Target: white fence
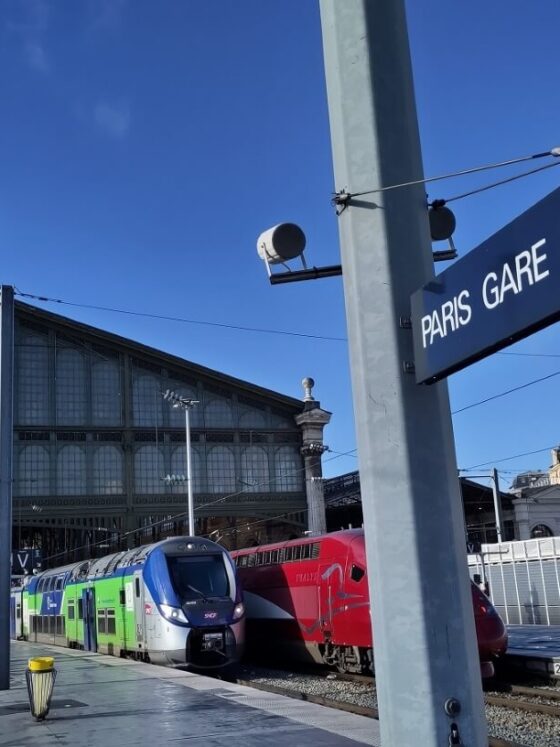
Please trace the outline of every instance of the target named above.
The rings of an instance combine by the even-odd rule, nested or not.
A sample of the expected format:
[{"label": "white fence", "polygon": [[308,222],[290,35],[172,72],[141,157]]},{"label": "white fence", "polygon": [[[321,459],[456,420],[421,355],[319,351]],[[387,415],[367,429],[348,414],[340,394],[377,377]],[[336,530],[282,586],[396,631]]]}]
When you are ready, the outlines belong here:
[{"label": "white fence", "polygon": [[469,570],[471,578],[477,573],[488,583],[491,600],[499,613],[507,624],[527,624],[560,625],[560,537],[545,538],[488,545],[482,545],[481,553],[468,556]]}]

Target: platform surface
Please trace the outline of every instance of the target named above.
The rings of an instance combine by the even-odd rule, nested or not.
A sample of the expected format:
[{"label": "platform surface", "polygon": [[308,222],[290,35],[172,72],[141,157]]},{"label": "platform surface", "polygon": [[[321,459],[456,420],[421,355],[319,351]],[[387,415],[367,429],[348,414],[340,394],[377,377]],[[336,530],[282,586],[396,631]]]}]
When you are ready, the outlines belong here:
[{"label": "platform surface", "polygon": [[[291,747],[298,744],[313,747],[354,747],[358,744],[380,746],[379,724],[374,720],[325,707],[182,671],[101,655],[23,642],[13,642],[11,648],[11,685],[9,690],[0,691],[0,747],[48,747],[56,745],[122,747],[171,743],[193,747]],[[50,711],[45,721],[36,722],[30,714],[25,675],[28,658],[43,655],[54,656],[57,674]]]},{"label": "platform surface", "polygon": [[511,655],[522,656],[537,656],[545,657],[560,658],[560,626],[528,625],[507,625],[508,633],[508,646],[507,653]]},{"label": "platform surface", "polygon": [[560,626],[526,625],[508,625],[508,646],[504,662],[505,667],[518,672],[530,673],[555,679],[560,679]]}]

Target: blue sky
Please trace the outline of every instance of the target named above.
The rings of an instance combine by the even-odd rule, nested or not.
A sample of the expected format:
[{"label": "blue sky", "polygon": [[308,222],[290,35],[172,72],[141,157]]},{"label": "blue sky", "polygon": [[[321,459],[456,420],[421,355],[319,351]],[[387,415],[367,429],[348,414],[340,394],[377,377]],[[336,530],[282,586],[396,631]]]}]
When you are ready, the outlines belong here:
[{"label": "blue sky", "polygon": [[[0,5],[0,121],[0,231],[3,253],[1,280],[23,291],[73,302],[213,322],[342,338],[346,333],[341,279],[337,278],[270,288],[254,246],[260,231],[285,219],[301,224],[308,237],[308,260],[315,265],[339,263],[337,224],[330,202],[333,183],[318,4],[315,0],[158,0],[5,0]],[[535,153],[560,145],[560,100],[557,94],[560,5],[557,0],[450,3],[410,0],[407,4],[425,172],[428,176]],[[325,440],[336,453],[355,448],[347,350],[345,342],[251,332],[129,316],[69,306],[37,304],[295,397],[301,397],[301,377],[312,375],[316,382],[315,394],[333,415]],[[559,443],[558,377],[454,416],[458,465],[465,468]],[[496,355],[449,378],[453,410],[560,369],[559,333],[557,324],[507,351],[559,357]],[[462,255],[559,185],[560,168],[454,203],[458,226],[454,240]],[[429,198],[448,197],[516,172],[516,168],[429,185]],[[499,463],[505,482],[517,470],[548,467],[549,453]],[[356,468],[355,457],[341,457],[324,463],[329,476]]]}]

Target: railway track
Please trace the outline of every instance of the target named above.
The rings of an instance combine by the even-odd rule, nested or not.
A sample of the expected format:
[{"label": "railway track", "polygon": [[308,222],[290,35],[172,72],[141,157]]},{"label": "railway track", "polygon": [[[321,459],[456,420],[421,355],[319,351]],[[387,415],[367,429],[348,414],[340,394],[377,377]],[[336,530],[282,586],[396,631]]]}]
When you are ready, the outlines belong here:
[{"label": "railway track", "polygon": [[[378,720],[379,718],[379,713],[377,709],[339,701],[323,697],[295,691],[271,685],[265,685],[261,683],[256,683],[250,680],[236,679],[237,683],[265,691],[329,707]],[[526,747],[521,743],[494,737],[489,737],[489,747]],[[367,678],[370,682],[372,678]]]},{"label": "railway track", "polygon": [[[517,686],[511,686],[506,693],[485,693],[485,700],[487,707],[494,708],[503,713],[502,720],[508,721],[518,719],[525,723],[526,717],[538,720],[542,717],[557,720],[560,724],[560,692],[541,688]],[[299,690],[289,686],[284,687],[282,682],[275,683],[257,682],[246,677],[240,677],[236,681],[241,684],[281,695],[306,701],[379,720],[378,708],[345,701],[328,694],[313,694],[303,689]],[[372,677],[361,675],[333,673],[332,670],[318,674],[316,670],[312,672],[306,669],[305,674],[322,680],[327,679],[340,682],[348,682],[363,686],[364,692],[375,693],[375,681]],[[489,740],[489,747],[527,747],[527,744],[542,744],[532,739],[517,741],[501,737],[491,736]],[[506,709],[512,711],[512,716],[508,718]],[[492,720],[489,716],[489,725],[492,729]],[[513,735],[506,730],[507,736]]]}]

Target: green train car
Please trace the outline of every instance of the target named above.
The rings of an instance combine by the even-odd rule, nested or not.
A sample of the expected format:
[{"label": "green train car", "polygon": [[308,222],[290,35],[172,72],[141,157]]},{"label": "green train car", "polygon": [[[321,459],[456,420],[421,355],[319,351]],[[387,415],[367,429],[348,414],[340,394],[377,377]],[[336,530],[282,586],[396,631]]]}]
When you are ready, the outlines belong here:
[{"label": "green train car", "polygon": [[228,668],[237,663],[244,649],[245,610],[234,564],[228,552],[221,546],[203,538],[178,537],[130,550],[45,571],[27,579],[23,586],[11,589],[11,636],[15,638],[119,656],[126,656],[163,665],[185,665],[198,669]]}]

